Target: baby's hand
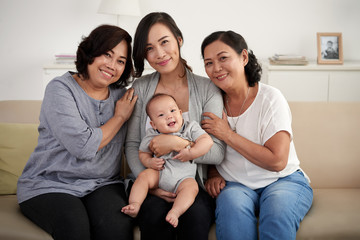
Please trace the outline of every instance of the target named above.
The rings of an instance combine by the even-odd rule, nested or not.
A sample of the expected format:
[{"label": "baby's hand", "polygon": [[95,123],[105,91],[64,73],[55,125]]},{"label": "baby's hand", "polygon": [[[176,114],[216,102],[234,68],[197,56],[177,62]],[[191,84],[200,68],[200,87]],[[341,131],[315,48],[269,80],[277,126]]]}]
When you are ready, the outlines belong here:
[{"label": "baby's hand", "polygon": [[181,162],[185,162],[190,160],[194,160],[193,159],[190,149],[186,148],[185,148],[181,150],[177,155],[173,157],[173,159],[177,159],[181,161]]},{"label": "baby's hand", "polygon": [[165,160],[161,158],[158,158],[154,157],[149,159],[149,164],[150,168],[155,169],[153,170],[157,170],[159,171],[164,169]]}]

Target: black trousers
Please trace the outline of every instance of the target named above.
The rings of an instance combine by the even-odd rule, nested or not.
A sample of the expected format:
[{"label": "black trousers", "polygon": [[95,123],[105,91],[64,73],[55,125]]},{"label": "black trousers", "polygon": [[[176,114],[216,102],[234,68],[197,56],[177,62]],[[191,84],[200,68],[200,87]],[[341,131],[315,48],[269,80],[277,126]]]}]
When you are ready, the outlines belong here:
[{"label": "black trousers", "polygon": [[105,186],[96,190],[83,198],[79,198],[69,194],[61,193],[52,193],[40,195],[24,202],[20,203],[20,207],[23,214],[51,235],[56,240],[110,240],[133,240],[133,219],[121,212],[121,208],[127,204],[127,200],[123,183],[119,183]]},{"label": "black trousers", "polygon": [[179,223],[177,228],[173,228],[173,226],[166,222],[165,218],[168,212],[172,208],[172,203],[169,203],[162,199],[153,195],[149,194],[142,205],[137,219],[140,228],[142,240],[169,240],[173,239],[182,240],[208,240],[209,229],[214,221],[215,204],[215,200],[213,199],[199,186],[199,192],[193,204],[179,219]]}]

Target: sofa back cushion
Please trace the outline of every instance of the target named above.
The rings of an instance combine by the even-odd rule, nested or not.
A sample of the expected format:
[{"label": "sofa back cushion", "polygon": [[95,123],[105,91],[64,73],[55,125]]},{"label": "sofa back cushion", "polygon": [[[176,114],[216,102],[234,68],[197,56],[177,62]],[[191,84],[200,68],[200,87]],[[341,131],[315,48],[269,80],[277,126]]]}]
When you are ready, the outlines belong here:
[{"label": "sofa back cushion", "polygon": [[[360,188],[360,175],[358,171],[360,168],[360,147],[357,141],[360,136],[360,103],[310,102],[289,102],[293,117],[293,123],[294,141],[298,156],[300,160],[301,168],[310,176],[312,188]],[[37,143],[38,134],[37,129],[38,126],[41,101],[37,100],[12,100],[8,101],[0,101],[0,194],[15,193],[16,189],[16,182],[22,171],[31,153],[34,149]],[[20,123],[36,123],[34,124],[18,124]]]},{"label": "sofa back cushion", "polygon": [[0,190],[0,194],[15,194],[16,192],[17,181],[22,172],[25,165],[30,156],[37,144],[38,132],[37,130],[38,124],[7,123],[0,123]]},{"label": "sofa back cushion", "polygon": [[360,103],[342,102],[289,102],[292,113],[293,121],[294,142],[301,168],[308,174],[311,180],[311,184],[313,188],[360,188],[360,145],[358,141],[360,137]]},{"label": "sofa back cushion", "polygon": [[17,123],[39,123],[39,119],[42,100],[6,100],[4,101],[0,101],[0,122]]},{"label": "sofa back cushion", "polygon": [[14,194],[16,191],[16,186],[18,178],[21,174],[24,167],[30,155],[37,144],[37,140],[38,134],[37,130],[42,100],[6,100],[4,101],[0,101],[0,194]]}]

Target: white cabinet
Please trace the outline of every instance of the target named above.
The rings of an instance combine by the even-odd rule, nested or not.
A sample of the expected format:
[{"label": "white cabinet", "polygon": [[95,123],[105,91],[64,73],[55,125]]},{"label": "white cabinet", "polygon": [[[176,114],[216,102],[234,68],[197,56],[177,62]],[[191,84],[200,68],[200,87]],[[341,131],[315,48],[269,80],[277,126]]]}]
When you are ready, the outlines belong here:
[{"label": "white cabinet", "polygon": [[338,72],[332,72],[329,77],[329,101],[360,101],[360,71],[346,71],[346,73]]},{"label": "white cabinet", "polygon": [[285,66],[264,64],[265,82],[279,89],[284,95],[288,101],[332,101],[360,101],[360,62],[346,62],[342,65],[319,65],[315,63],[310,63],[305,66]]}]

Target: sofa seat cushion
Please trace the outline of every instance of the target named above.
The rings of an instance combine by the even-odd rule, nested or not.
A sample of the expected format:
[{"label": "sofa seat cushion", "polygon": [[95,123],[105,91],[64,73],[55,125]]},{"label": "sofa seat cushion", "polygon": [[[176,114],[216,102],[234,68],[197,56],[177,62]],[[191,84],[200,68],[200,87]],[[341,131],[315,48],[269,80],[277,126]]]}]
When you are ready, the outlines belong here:
[{"label": "sofa seat cushion", "polygon": [[319,240],[324,239],[328,240],[337,239],[341,240],[348,239],[360,239],[360,229],[359,225],[360,221],[360,188],[356,188],[352,189],[314,189],[314,198],[312,207],[301,223],[296,239],[314,239]]},{"label": "sofa seat cushion", "polygon": [[[22,214],[18,205],[16,195],[2,195],[0,198],[0,239],[3,240],[53,240],[51,236],[36,225]],[[209,233],[209,240],[216,240],[215,231],[215,224],[213,224]],[[140,240],[140,230],[138,226],[134,226],[134,240]]]},{"label": "sofa seat cushion", "polygon": [[0,197],[0,232],[1,239],[22,240],[52,240],[53,238],[48,234],[28,219],[21,213],[17,200],[16,195],[4,195]]}]

